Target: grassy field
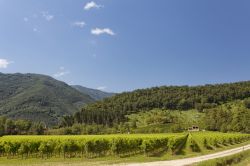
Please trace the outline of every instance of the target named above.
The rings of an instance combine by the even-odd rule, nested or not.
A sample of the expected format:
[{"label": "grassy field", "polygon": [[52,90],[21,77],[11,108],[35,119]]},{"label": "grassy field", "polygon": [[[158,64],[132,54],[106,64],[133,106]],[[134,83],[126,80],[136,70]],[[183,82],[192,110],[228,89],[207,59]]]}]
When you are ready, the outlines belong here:
[{"label": "grassy field", "polygon": [[[187,133],[175,134],[150,134],[110,135],[88,136],[7,136],[0,138],[0,150],[3,157],[0,158],[0,165],[7,165],[14,166],[21,165],[38,166],[43,165],[64,166],[92,165],[103,165],[121,163],[142,162],[159,161],[177,159],[197,156],[216,152],[228,149],[245,145],[250,143],[249,135],[237,134],[238,133],[230,134],[225,134],[214,132],[199,132],[187,135]],[[96,155],[92,154],[98,147],[98,143],[104,143],[99,140],[109,140],[109,143],[113,144],[118,137],[124,148],[132,143],[136,143],[134,147],[130,147],[132,151],[125,151],[124,155],[119,153],[115,154],[115,149],[113,145],[102,154],[104,155]],[[79,143],[84,140],[85,149],[83,156],[82,157],[80,149],[70,152],[69,144],[65,143],[66,142],[70,143],[74,150],[76,144],[72,144],[72,140]],[[204,138],[208,138],[208,135],[217,139],[215,147],[213,139],[207,141],[212,148],[207,148],[204,144]],[[25,151],[25,143],[31,147],[36,144],[28,144],[33,142],[34,143],[40,143],[37,151],[30,149]],[[47,152],[43,150],[44,145],[53,145],[54,149],[47,158]],[[10,146],[14,149],[14,147],[18,147],[15,153],[2,153],[5,150],[10,150]],[[91,144],[88,144],[93,141],[97,144],[93,144],[94,150],[88,149]],[[176,146],[173,146],[174,140],[180,140]],[[196,143],[199,147],[199,150],[193,148]],[[158,147],[159,145],[170,146],[167,148]],[[65,158],[63,157],[64,150],[66,154]],[[53,141],[55,141],[58,144],[53,144]],[[88,153],[90,153],[94,156],[89,156]],[[161,143],[163,144],[157,144],[154,142]],[[244,137],[245,139],[239,140]],[[133,142],[127,142],[129,140]],[[134,150],[140,148],[140,150]],[[234,141],[230,143],[233,139]],[[25,152],[27,151],[28,155]],[[46,142],[46,144],[42,143]],[[114,144],[119,145],[121,144]],[[149,145],[151,146],[144,146]]]}]

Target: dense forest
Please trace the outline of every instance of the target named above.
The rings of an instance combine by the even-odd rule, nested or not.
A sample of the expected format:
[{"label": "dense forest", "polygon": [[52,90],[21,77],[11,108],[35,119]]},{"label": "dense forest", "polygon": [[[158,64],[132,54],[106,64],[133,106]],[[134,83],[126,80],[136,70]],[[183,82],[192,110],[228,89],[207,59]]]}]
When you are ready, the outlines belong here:
[{"label": "dense forest", "polygon": [[159,133],[180,132],[187,131],[188,128],[193,125],[198,126],[202,130],[216,131],[225,132],[237,132],[250,133],[250,111],[249,107],[250,99],[246,99],[242,100],[237,100],[220,105],[213,108],[205,109],[201,112],[195,109],[189,110],[188,111],[172,110],[155,109],[147,111],[142,111],[138,113],[134,113],[126,116],[127,120],[123,122],[119,123],[114,123],[112,126],[93,124],[76,123],[73,116],[68,116],[63,119],[61,126],[65,126],[67,121],[71,123],[71,124],[65,127],[58,129],[53,130],[49,130],[48,134],[54,134],[58,135],[63,134],[102,134],[125,133]]},{"label": "dense forest", "polygon": [[235,102],[222,105],[216,108],[209,109],[205,111],[205,116],[204,121],[206,125],[206,130],[217,131],[226,132],[230,131],[239,132],[250,133],[250,111],[249,106],[250,100],[248,99],[247,99],[242,102]]},{"label": "dense forest", "polygon": [[169,86],[155,87],[153,88],[136,90],[132,92],[127,92],[119,94],[110,98],[107,98],[101,101],[90,104],[83,107],[81,111],[77,112],[71,116],[65,116],[62,120],[60,125],[65,127],[66,126],[71,126],[75,123],[82,124],[99,124],[103,125],[110,126],[124,122],[128,121],[127,115],[138,113],[144,111],[148,111],[156,108],[160,109],[171,110],[183,110],[196,109],[201,112],[204,112],[204,110],[214,108],[225,103],[237,100],[242,100],[250,97],[250,80],[245,82],[239,82],[235,83],[221,84],[198,86]]}]

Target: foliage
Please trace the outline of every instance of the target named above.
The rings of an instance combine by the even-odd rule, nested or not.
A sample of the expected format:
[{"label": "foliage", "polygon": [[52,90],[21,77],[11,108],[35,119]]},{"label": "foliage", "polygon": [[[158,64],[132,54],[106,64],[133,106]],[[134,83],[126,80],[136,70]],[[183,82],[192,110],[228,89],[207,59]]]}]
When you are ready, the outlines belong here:
[{"label": "foliage", "polygon": [[192,150],[198,153],[197,149],[204,150],[200,147],[206,147],[203,140],[207,139],[207,144],[215,148],[222,146],[228,146],[232,144],[241,143],[250,140],[250,135],[234,133],[229,134],[214,132],[199,132],[190,134],[185,133],[173,134],[124,134],[104,135],[58,136],[4,136],[0,138],[0,156],[15,157],[19,157],[21,156],[26,158],[39,157],[43,158],[58,157],[70,158],[77,157],[93,158],[97,157],[115,155],[113,156],[129,157],[138,154],[153,155],[160,152],[170,152],[174,155],[186,146],[187,139],[192,140]]},{"label": "foliage", "polygon": [[21,135],[34,134],[39,135],[44,134],[45,128],[45,124],[41,122],[32,122],[28,120],[16,120],[8,119],[5,117],[0,117],[0,136],[7,135]]},{"label": "foliage", "polygon": [[[188,87],[190,86],[174,86],[166,87],[168,86],[157,87],[146,89],[142,89],[131,92],[125,92],[117,95],[92,104],[86,105],[81,111],[76,113],[73,117],[75,123],[94,124],[99,124],[111,126],[123,122],[127,121],[127,115],[128,115],[144,111],[148,111],[156,108],[160,109],[175,110],[181,110],[196,109],[202,112],[206,109],[218,107],[216,106],[239,99],[241,100],[250,97],[250,82],[237,82],[239,83],[222,84]],[[160,119],[163,121],[165,119]]]},{"label": "foliage", "polygon": [[244,100],[244,104],[246,108],[250,109],[250,98],[248,98]]},{"label": "foliage", "polygon": [[193,143],[197,145],[194,146],[201,148],[203,147],[209,150],[221,147],[222,146],[227,146],[244,142],[250,140],[250,135],[248,134],[232,133],[228,133],[210,132],[195,132],[191,134],[192,138],[196,141]]},{"label": "foliage", "polygon": [[[5,136],[0,139],[0,155],[5,156],[10,156],[25,155],[26,157],[39,156],[43,158],[46,157],[59,156],[63,155],[65,159],[67,157],[71,158],[79,156],[84,157],[84,156],[89,158],[109,155],[111,154],[121,156],[129,156],[134,155],[139,153],[143,153],[147,154],[161,148],[167,149],[169,146],[172,150],[176,150],[179,146],[172,146],[177,144],[187,136],[184,134],[158,134],[146,135],[140,134],[142,135],[109,135],[77,136]],[[167,144],[169,139],[171,143]]]},{"label": "foliage", "polygon": [[226,132],[230,131],[241,132],[250,133],[250,109],[248,109],[240,102],[236,102],[234,103],[226,104],[216,108],[206,110],[205,112],[205,116],[204,120],[208,130]]},{"label": "foliage", "polygon": [[[126,116],[127,121],[118,124],[114,123],[113,126],[92,124],[89,125],[85,124],[76,124],[72,116],[68,116],[71,121],[69,122],[74,126],[61,129],[61,134],[66,134],[68,133],[62,131],[67,131],[72,130],[68,134],[92,134],[115,133],[152,133],[181,132],[186,130],[190,127],[194,125],[198,126],[202,130],[204,129],[212,131],[229,132],[237,132],[250,133],[250,109],[246,108],[243,100],[239,100],[231,102],[209,109],[205,109],[203,113],[196,110],[181,111],[177,110],[169,110],[155,109],[147,111],[142,111],[138,113],[134,113]],[[81,126],[77,133],[76,126]]]},{"label": "foliage", "polygon": [[[184,111],[172,110],[167,110],[153,109],[153,110],[142,112],[135,114],[128,115],[127,117],[131,127],[132,127],[133,123],[137,123],[135,128],[141,129],[140,128],[144,127],[150,129],[150,126],[155,126],[155,128],[159,128],[156,126],[164,126],[169,129],[163,131],[167,132],[171,132],[169,131],[176,132],[180,132],[185,130],[189,127],[193,125],[198,125],[203,128],[204,124],[203,125],[202,122],[204,114],[199,112],[195,110]],[[150,132],[152,131],[147,131]]]},{"label": "foliage", "polygon": [[[195,110],[183,111],[174,110],[176,111],[166,110],[154,109],[154,110],[143,112],[136,114],[127,115],[128,121],[123,123],[117,124],[112,125],[114,126],[101,125],[93,124],[89,125],[85,124],[79,124],[77,123],[73,124],[73,119],[68,115],[61,123],[69,124],[69,123],[74,125],[62,128],[56,129],[51,129],[45,133],[52,135],[54,134],[59,135],[67,135],[74,134],[72,135],[87,134],[104,134],[127,133],[157,133],[182,132],[187,130],[187,128],[193,125],[197,125],[201,128],[204,128],[203,117],[205,114]],[[64,121],[71,121],[67,123]]]},{"label": "foliage", "polygon": [[[146,155],[150,155],[156,152],[162,151],[166,151],[171,145],[169,141],[174,139],[164,138],[151,138],[153,139],[148,139],[144,140],[142,144],[142,148],[144,152]],[[180,139],[176,138],[173,140],[176,141]],[[182,137],[180,138],[184,138],[186,137]]]}]

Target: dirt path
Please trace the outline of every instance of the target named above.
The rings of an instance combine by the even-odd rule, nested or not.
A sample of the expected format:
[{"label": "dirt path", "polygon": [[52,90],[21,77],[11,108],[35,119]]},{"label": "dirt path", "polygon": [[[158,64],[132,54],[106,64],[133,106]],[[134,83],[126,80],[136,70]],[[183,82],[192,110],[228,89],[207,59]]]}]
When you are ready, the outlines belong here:
[{"label": "dirt path", "polygon": [[244,146],[232,149],[223,151],[222,152],[218,152],[213,154],[205,155],[197,157],[182,159],[166,161],[151,162],[147,163],[139,163],[125,164],[121,164],[121,166],[183,166],[192,164],[203,161],[207,160],[212,159],[223,157],[235,154],[244,151],[242,150],[246,150],[250,149],[250,144]]}]

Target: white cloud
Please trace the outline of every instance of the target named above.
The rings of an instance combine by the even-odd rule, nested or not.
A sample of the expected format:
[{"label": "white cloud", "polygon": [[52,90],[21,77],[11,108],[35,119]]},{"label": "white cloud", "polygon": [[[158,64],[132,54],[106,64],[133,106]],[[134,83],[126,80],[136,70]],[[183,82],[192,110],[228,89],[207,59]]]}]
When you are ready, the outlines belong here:
[{"label": "white cloud", "polygon": [[25,17],[22,19],[26,22],[28,22],[30,20],[26,17]]},{"label": "white cloud", "polygon": [[54,77],[58,78],[64,76],[71,73],[70,72],[70,71],[65,70],[65,68],[64,67],[60,67],[58,72],[53,75]]},{"label": "white cloud", "polygon": [[93,8],[99,9],[100,8],[104,6],[100,5],[97,4],[93,1],[86,3],[85,7],[84,5],[84,10],[89,10]]},{"label": "white cloud", "polygon": [[12,62],[11,62],[5,59],[0,59],[0,68],[7,68],[9,64],[14,63]]},{"label": "white cloud", "polygon": [[99,90],[104,90],[108,88],[105,86],[101,86],[96,88]]},{"label": "white cloud", "polygon": [[96,28],[91,30],[91,34],[96,35],[100,35],[105,34],[113,36],[116,34],[109,28],[105,28],[101,29],[100,28]]},{"label": "white cloud", "polygon": [[54,19],[54,16],[50,14],[46,11],[43,11],[42,13],[42,17],[48,21],[52,21],[50,20]]},{"label": "white cloud", "polygon": [[61,71],[56,73],[55,72],[54,77],[58,77],[56,78],[61,77],[70,73],[69,71]]},{"label": "white cloud", "polygon": [[72,24],[73,26],[82,28],[87,24],[83,21],[77,21]]}]

